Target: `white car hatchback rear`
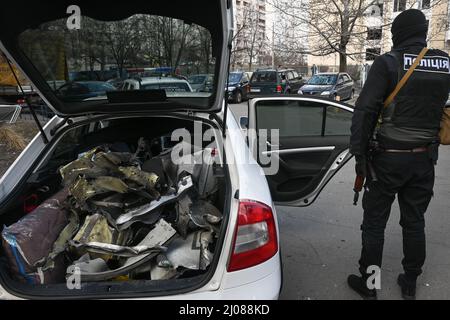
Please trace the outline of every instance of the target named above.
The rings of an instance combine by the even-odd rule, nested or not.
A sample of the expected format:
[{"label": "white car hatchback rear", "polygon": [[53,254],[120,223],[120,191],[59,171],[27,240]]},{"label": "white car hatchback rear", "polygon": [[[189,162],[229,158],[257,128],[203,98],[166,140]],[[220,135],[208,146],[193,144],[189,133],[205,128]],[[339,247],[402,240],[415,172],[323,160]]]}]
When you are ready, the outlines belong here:
[{"label": "white car hatchback rear", "polygon": [[[29,23],[18,25],[7,19],[0,22],[0,47],[27,76],[57,116],[50,120],[14,163],[0,181],[0,225],[12,225],[27,215],[25,203],[29,197],[45,190],[59,188],[61,182],[57,172],[61,167],[83,156],[89,150],[106,143],[123,146],[123,141],[133,143],[144,135],[152,143],[165,144],[168,137],[185,141],[186,136],[173,134],[183,129],[203,154],[216,159],[218,164],[211,171],[220,181],[213,203],[222,213],[220,228],[214,229],[214,242],[208,267],[201,272],[186,271],[183,275],[164,280],[135,279],[127,274],[125,280],[81,282],[77,287],[68,282],[45,283],[38,275],[32,285],[15,277],[3,251],[0,255],[0,299],[29,298],[107,298],[222,299],[278,299],[282,284],[282,273],[278,226],[274,203],[299,207],[310,205],[334,174],[349,160],[348,145],[352,108],[347,105],[329,100],[299,97],[263,97],[249,101],[249,115],[237,121],[225,106],[223,89],[227,78],[229,46],[232,36],[232,9],[230,1],[199,0],[194,3],[176,0],[149,6],[137,3],[117,4],[108,3],[101,12],[98,7],[82,1],[61,1],[56,4],[35,4],[25,8],[10,2],[5,9],[13,17],[20,12]],[[55,56],[66,58],[64,65],[74,68],[84,68],[73,44],[85,27],[94,25],[96,30],[116,30],[117,34],[128,28],[132,30],[141,19],[181,20],[177,26],[187,34],[200,29],[202,36],[209,31],[211,44],[205,71],[215,68],[214,89],[211,93],[190,92],[173,94],[162,90],[140,90],[108,92],[102,97],[80,101],[67,101],[49,88],[46,82],[65,77]],[[70,29],[72,20],[67,20],[66,8],[78,2],[81,13],[81,29]],[[195,13],[199,5],[217,18],[212,21]],[[111,54],[110,63],[115,62],[119,73],[125,62]],[[181,53],[184,60],[194,59],[191,52]],[[117,46],[115,42],[106,37],[104,45]],[[16,251],[16,258],[23,264],[23,254]],[[54,30],[64,30],[65,41]],[[26,277],[27,271],[18,270],[18,274]],[[47,46],[48,50],[43,53],[37,48]],[[41,52],[36,60],[32,52]],[[61,51],[62,44],[71,50]],[[185,72],[200,72],[189,68]]]}]

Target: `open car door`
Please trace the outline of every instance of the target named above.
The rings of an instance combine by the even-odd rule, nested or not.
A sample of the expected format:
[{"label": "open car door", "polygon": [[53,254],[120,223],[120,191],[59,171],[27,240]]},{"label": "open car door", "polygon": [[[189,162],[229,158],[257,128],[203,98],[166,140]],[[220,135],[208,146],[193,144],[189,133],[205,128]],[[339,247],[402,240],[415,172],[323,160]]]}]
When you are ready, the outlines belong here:
[{"label": "open car door", "polygon": [[248,141],[257,156],[257,160],[264,169],[274,202],[281,205],[294,206],[309,206],[335,174],[351,157],[349,150],[350,131],[353,108],[349,105],[325,99],[299,96],[300,97],[267,97],[254,99],[249,102]]}]

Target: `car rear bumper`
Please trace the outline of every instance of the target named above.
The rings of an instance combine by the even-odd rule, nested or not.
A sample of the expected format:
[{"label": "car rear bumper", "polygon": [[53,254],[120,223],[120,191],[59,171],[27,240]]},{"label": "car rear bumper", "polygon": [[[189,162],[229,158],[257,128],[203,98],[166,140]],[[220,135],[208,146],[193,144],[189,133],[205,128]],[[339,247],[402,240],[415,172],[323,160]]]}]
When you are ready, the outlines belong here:
[{"label": "car rear bumper", "polygon": [[[230,273],[226,272],[223,277],[221,284],[217,290],[210,291],[203,288],[193,292],[179,295],[163,296],[156,298],[148,298],[148,299],[181,300],[277,300],[279,296],[282,284],[282,271],[279,251],[275,256],[263,263],[254,267]],[[23,299],[8,292],[0,286],[0,300],[12,300]],[[146,300],[147,298],[138,298]]]},{"label": "car rear bumper", "polygon": [[212,291],[196,292],[183,295],[171,296],[165,298],[174,299],[201,300],[278,300],[282,284],[282,270],[279,251],[275,256],[260,265],[231,273],[225,272],[222,282],[218,290]]}]

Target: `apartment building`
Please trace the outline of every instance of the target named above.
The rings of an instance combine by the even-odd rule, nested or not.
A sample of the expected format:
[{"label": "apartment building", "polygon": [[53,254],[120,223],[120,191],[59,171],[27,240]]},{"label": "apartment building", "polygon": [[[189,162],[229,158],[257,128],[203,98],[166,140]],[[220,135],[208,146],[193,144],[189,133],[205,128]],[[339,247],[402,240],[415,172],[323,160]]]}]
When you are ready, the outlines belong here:
[{"label": "apartment building", "polygon": [[[429,47],[439,49],[450,53],[450,0],[380,0],[368,8],[364,16],[360,18],[355,31],[355,35],[347,48],[347,52],[349,55],[348,66],[361,66],[365,64],[371,64],[375,58],[379,55],[390,51],[392,46],[390,26],[395,17],[403,11],[410,8],[420,9],[426,16],[429,24],[428,41]],[[337,71],[339,68],[339,56],[336,52],[322,57],[308,55],[308,62],[309,66],[317,65],[320,71]]]},{"label": "apartment building", "polygon": [[272,57],[269,43],[268,26],[267,5],[265,0],[234,0],[235,16],[235,35],[232,64],[234,68],[244,70],[260,66],[272,64]]}]

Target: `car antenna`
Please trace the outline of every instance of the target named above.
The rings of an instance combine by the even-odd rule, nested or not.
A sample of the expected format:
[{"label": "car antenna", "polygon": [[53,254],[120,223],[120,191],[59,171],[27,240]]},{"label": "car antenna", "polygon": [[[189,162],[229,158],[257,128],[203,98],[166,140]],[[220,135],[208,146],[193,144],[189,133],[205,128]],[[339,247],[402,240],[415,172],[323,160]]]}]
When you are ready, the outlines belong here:
[{"label": "car antenna", "polygon": [[34,120],[37,125],[40,132],[42,136],[42,138],[45,144],[49,144],[49,141],[43,128],[41,124],[38,119],[34,109],[29,101],[29,98],[26,96],[24,91],[22,85],[21,85],[16,73],[13,68],[11,63],[7,56],[3,53],[3,55],[10,69],[19,88],[25,102],[31,113]]},{"label": "car antenna", "polygon": [[223,138],[227,137],[226,136],[227,127],[226,122],[227,122],[228,106],[228,101],[229,87],[228,89],[229,83],[230,68],[231,60],[231,54],[232,46],[231,41],[228,45],[229,54],[228,58],[227,75],[226,82],[225,99],[224,110],[223,129]]}]

